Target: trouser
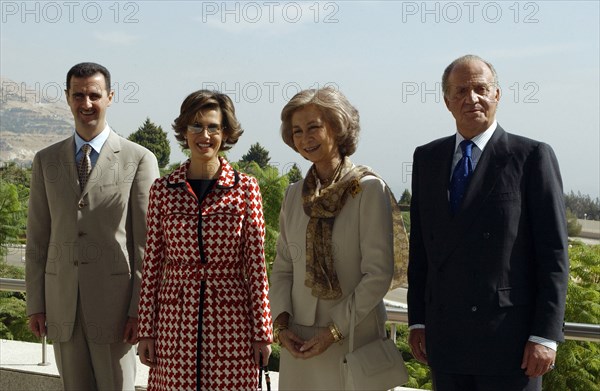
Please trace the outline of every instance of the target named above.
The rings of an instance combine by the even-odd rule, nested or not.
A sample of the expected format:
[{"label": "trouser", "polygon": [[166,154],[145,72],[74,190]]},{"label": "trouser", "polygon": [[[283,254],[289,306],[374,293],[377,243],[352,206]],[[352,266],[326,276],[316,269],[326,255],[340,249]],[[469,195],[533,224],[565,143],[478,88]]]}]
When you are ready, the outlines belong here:
[{"label": "trouser", "polygon": [[133,391],[135,387],[136,358],[133,346],[127,343],[119,342],[108,344],[99,344],[89,339],[85,332],[83,314],[79,300],[71,339],[65,342],[54,342],[54,349],[56,361],[65,391],[107,391],[124,390]]}]

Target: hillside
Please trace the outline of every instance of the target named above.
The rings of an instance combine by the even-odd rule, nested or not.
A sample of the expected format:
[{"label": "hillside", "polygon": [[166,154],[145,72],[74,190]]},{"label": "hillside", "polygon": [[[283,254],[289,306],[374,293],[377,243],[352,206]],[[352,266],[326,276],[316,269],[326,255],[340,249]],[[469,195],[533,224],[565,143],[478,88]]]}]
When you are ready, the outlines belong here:
[{"label": "hillside", "polygon": [[30,164],[35,153],[42,148],[67,137],[73,130],[73,120],[69,109],[63,97],[62,88],[58,83],[30,86],[4,78],[0,78],[0,94],[1,98],[0,113],[0,162],[13,161],[22,164]]}]

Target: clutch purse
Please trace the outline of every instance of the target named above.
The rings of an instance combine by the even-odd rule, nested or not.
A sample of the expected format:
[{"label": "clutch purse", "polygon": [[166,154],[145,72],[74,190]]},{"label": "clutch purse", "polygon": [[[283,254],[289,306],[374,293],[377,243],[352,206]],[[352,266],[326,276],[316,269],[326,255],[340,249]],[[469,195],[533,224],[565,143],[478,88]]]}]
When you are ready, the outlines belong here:
[{"label": "clutch purse", "polygon": [[377,339],[355,350],[353,349],[354,341],[355,313],[354,304],[352,302],[349,342],[349,353],[346,354],[341,366],[342,376],[343,383],[346,391],[388,390],[400,385],[405,384],[408,380],[408,374],[401,353],[392,340],[388,338],[384,339]]}]

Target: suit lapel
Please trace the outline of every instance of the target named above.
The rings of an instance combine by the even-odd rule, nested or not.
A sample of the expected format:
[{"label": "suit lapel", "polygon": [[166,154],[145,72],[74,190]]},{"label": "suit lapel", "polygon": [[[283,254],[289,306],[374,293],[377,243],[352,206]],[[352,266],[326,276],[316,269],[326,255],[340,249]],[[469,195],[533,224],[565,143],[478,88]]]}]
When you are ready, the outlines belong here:
[{"label": "suit lapel", "polygon": [[71,187],[74,192],[79,196],[82,193],[79,185],[79,178],[77,170],[77,164],[75,156],[76,153],[75,148],[75,139],[74,135],[64,140],[58,153],[57,159],[60,163],[61,169],[63,172],[64,177]]},{"label": "suit lapel", "polygon": [[481,204],[487,197],[493,188],[500,173],[504,168],[510,157],[505,130],[498,126],[492,137],[486,146],[485,151],[482,155],[473,176],[472,181],[469,186],[465,195],[463,211],[468,215],[476,211]]},{"label": "suit lapel", "polygon": [[500,174],[510,159],[511,155],[508,146],[506,133],[499,125],[488,143],[475,170],[459,212],[452,221],[452,229],[447,231],[447,239],[442,253],[449,255],[465,236],[465,233],[471,225],[480,215],[480,210],[491,193]]},{"label": "suit lapel", "polygon": [[[423,193],[422,197],[424,208],[428,221],[432,224],[429,228],[434,238],[439,238],[440,247],[445,244],[448,233],[454,229],[450,212],[448,198],[448,187],[450,178],[450,170],[455,143],[455,136],[450,136],[443,140],[429,151],[422,162],[419,166],[419,177],[423,183],[419,185],[419,191]],[[438,256],[432,257],[431,261],[435,264],[440,264],[443,260],[441,252],[436,252]]]},{"label": "suit lapel", "polygon": [[432,202],[435,207],[436,215],[439,219],[439,228],[445,229],[452,219],[450,212],[448,197],[448,190],[450,179],[451,167],[455,144],[455,136],[451,136],[446,139],[434,152],[432,159],[432,166],[438,171],[432,174],[433,182],[429,188],[431,192]]},{"label": "suit lapel", "polygon": [[[114,165],[117,158],[115,154],[119,152],[121,148],[121,144],[118,135],[111,130],[109,136],[103,146],[96,163],[90,174],[90,178],[85,186],[81,195],[82,197],[86,194],[100,182],[103,177],[107,178],[109,171],[115,169]],[[123,167],[115,167],[119,170],[124,169]],[[120,176],[120,173],[115,174]]]}]

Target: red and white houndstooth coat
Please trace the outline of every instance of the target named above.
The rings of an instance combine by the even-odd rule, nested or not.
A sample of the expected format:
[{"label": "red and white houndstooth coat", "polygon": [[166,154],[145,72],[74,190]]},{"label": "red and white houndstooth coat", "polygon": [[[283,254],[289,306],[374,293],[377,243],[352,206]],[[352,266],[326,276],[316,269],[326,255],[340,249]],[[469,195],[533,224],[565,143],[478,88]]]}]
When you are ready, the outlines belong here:
[{"label": "red and white houndstooth coat", "polygon": [[[264,239],[265,229],[261,197],[256,179],[235,171],[225,160],[221,159],[221,173],[215,185],[200,205],[186,178],[189,161],[171,174],[156,180],[152,187],[147,218],[148,229],[140,297],[138,337],[154,338],[157,367],[150,370],[148,390],[256,390],[258,386],[258,368],[254,362],[251,343],[255,341],[272,341],[272,322],[268,297],[268,283],[264,257]],[[199,234],[203,244],[200,249]]]}]

